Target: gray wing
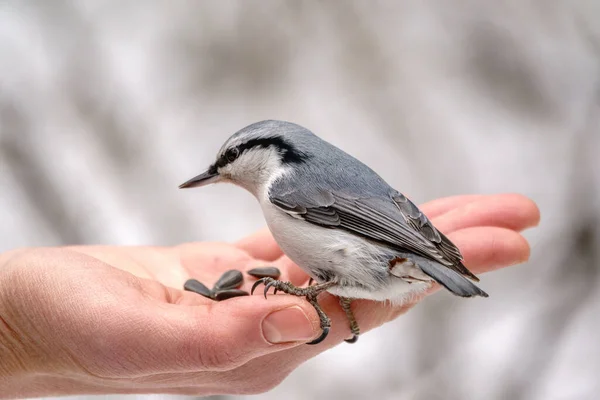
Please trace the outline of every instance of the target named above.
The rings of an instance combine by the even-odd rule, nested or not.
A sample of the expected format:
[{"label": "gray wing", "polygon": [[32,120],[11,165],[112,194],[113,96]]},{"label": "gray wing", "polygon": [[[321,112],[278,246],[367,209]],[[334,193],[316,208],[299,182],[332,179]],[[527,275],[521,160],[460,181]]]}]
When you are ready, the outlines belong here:
[{"label": "gray wing", "polygon": [[447,237],[437,230],[425,215],[408,198],[396,191],[390,193],[389,198],[374,197],[364,198],[323,190],[314,190],[308,195],[297,190],[291,189],[281,193],[270,193],[269,196],[272,203],[285,212],[295,217],[323,227],[340,228],[355,234],[398,250],[411,252],[432,260],[474,280],[479,281],[462,263],[463,258],[459,250]]}]

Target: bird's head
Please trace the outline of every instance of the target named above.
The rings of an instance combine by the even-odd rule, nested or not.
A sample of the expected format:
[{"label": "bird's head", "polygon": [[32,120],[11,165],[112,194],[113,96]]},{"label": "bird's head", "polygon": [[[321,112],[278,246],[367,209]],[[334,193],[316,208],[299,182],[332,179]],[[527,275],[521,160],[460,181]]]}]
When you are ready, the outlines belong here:
[{"label": "bird's head", "polygon": [[281,121],[268,120],[255,123],[244,128],[234,134],[226,141],[217,154],[215,162],[203,173],[183,183],[179,188],[192,188],[220,182],[230,182],[245,188],[256,195],[277,177],[310,159],[310,154],[306,151],[305,140],[307,135],[312,135],[308,130],[292,123]]}]

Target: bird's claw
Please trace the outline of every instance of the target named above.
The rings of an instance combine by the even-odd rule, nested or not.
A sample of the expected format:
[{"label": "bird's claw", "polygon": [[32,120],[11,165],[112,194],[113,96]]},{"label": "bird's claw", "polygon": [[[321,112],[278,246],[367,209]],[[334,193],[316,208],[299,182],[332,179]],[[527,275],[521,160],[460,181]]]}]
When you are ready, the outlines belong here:
[{"label": "bird's claw", "polygon": [[322,329],[322,333],[319,337],[312,341],[305,344],[311,345],[315,345],[320,343],[328,336],[330,329],[329,327],[323,327]]},{"label": "bird's claw", "polygon": [[344,339],[345,342],[348,343],[352,344],[357,342],[358,338],[358,335],[353,335],[353,337],[349,339]]},{"label": "bird's claw", "polygon": [[[264,296],[266,300],[267,296],[268,291],[272,285],[273,286],[276,282],[275,281],[271,281],[265,284],[264,292]],[[277,289],[275,287],[275,294]]]},{"label": "bird's claw", "polygon": [[[262,278],[258,280],[253,284],[250,294],[251,292],[252,296],[255,290],[260,284],[265,282],[266,278]],[[266,297],[266,294],[265,295]]]},{"label": "bird's claw", "polygon": [[274,285],[278,285],[278,281],[268,277],[266,277],[258,280],[254,283],[251,289],[251,294],[253,294],[257,287],[261,284],[265,284],[264,293],[265,298],[267,298],[268,291],[271,287],[275,286],[274,290],[274,294],[276,294],[278,290],[278,288]]}]

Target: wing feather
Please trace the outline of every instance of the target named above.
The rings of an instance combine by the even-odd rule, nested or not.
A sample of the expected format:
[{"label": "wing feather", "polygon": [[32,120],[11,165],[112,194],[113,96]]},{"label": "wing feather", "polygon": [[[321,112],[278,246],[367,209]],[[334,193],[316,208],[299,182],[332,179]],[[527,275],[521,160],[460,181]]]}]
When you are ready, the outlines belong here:
[{"label": "wing feather", "polygon": [[347,196],[335,192],[319,190],[317,196],[308,196],[293,190],[289,190],[284,193],[278,194],[270,193],[271,202],[285,212],[295,217],[320,226],[332,228],[337,227],[401,251],[408,251],[422,256],[442,264],[478,282],[480,280],[461,263],[463,258],[459,250],[447,237],[437,230],[425,215],[409,200],[399,192],[391,193],[389,198],[362,198]]}]

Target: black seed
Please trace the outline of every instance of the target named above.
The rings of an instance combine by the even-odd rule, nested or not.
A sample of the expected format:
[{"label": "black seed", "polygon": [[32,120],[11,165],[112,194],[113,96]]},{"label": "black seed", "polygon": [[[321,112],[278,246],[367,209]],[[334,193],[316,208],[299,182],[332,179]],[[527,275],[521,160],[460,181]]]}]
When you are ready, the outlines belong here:
[{"label": "black seed", "polygon": [[249,293],[243,290],[235,289],[230,289],[228,290],[224,290],[220,291],[215,294],[215,300],[220,301],[228,299],[235,297],[243,296],[247,296],[250,294]]},{"label": "black seed", "polygon": [[206,286],[199,281],[195,279],[189,279],[185,282],[184,286],[184,290],[196,293],[208,298],[212,298],[212,291]]},{"label": "black seed", "polygon": [[235,289],[240,287],[243,283],[243,275],[240,271],[236,270],[229,270],[222,275],[218,280],[213,287],[214,292],[231,289]]},{"label": "black seed", "polygon": [[275,267],[264,267],[260,268],[255,268],[248,271],[246,272],[250,275],[257,278],[263,278],[267,277],[275,279],[278,279],[281,275],[281,273],[279,269]]}]

